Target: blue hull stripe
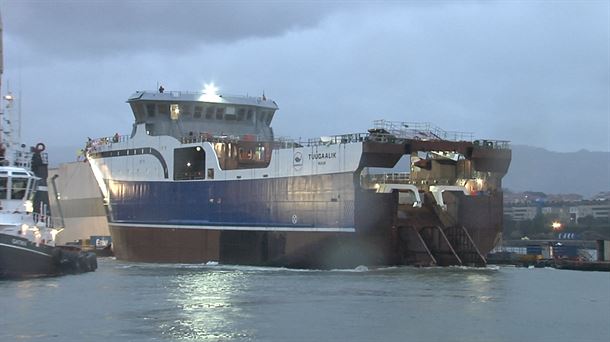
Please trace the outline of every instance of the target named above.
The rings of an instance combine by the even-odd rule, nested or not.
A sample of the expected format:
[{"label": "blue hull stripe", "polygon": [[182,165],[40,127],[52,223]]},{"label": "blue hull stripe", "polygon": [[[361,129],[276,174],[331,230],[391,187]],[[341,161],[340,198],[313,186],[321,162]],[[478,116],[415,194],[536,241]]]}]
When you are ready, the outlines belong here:
[{"label": "blue hull stripe", "polygon": [[355,226],[354,213],[354,189],[353,174],[349,173],[269,179],[218,181],[145,182],[141,181],[107,181],[110,192],[109,222],[118,225],[135,225],[167,227],[171,226],[190,227],[194,229],[206,229],[310,231],[353,231]]},{"label": "blue hull stripe", "polygon": [[192,225],[184,225],[154,224],[144,224],[122,223],[109,223],[109,226],[147,228],[161,228],[172,229],[176,228],[187,229],[218,230],[256,231],[275,231],[298,232],[336,232],[351,233],[355,232],[355,228],[331,227],[314,227],[308,228],[286,227],[274,227],[252,226],[214,226]]}]

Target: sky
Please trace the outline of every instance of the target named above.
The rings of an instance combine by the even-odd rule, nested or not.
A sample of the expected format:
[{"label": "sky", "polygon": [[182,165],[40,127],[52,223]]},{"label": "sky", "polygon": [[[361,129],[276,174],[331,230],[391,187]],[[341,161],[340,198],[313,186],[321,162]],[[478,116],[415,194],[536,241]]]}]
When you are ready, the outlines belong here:
[{"label": "sky", "polygon": [[475,137],[497,139],[566,153],[579,150],[610,151],[610,1],[326,1],[65,1],[0,0],[3,25],[4,58],[3,93],[9,89],[21,98],[22,138],[27,144],[46,143],[51,164],[73,160],[87,138],[131,133],[133,117],[125,99],[138,90],[155,90],[160,83],[168,90],[201,91],[206,83],[214,83],[222,93],[260,96],[263,92],[280,106],[272,124],[276,136],[311,138],[319,136],[367,131],[377,119],[413,122],[430,122],[446,130],[473,132]]}]

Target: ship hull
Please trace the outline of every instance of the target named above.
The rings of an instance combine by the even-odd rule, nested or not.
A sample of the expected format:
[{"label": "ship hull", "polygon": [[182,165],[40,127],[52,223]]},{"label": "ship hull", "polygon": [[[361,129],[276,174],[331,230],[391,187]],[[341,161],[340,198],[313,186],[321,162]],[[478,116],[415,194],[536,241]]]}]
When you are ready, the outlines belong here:
[{"label": "ship hull", "polygon": [[[371,135],[365,139],[356,135],[304,146],[274,148],[265,167],[238,168],[241,154],[234,141],[175,141],[141,134],[146,127],[140,124],[132,140],[117,146],[103,142],[89,156],[90,164],[103,193],[116,258],[126,261],[242,264],[316,268],[353,267],[360,265],[484,265],[487,252],[493,248],[501,232],[502,206],[501,180],[510,160],[510,151],[482,152],[470,142],[404,140],[399,142],[384,135]],[[374,168],[393,169],[404,155],[410,155],[413,166],[408,179],[386,177],[368,173]],[[415,167],[420,152],[449,151],[440,157]]]},{"label": "ship hull", "polygon": [[0,279],[5,278],[15,278],[30,277],[51,276],[59,274],[57,248],[42,245],[38,246],[26,239],[5,234],[0,233]]},{"label": "ship hull", "polygon": [[131,261],[196,263],[215,262],[226,264],[239,264],[313,268],[349,267],[365,264],[387,264],[392,257],[388,252],[386,231],[390,228],[393,196],[376,194],[372,191],[361,191],[355,184],[353,173],[334,174],[273,179],[206,182],[202,181],[180,182],[112,182],[111,203],[109,213],[109,226],[115,255],[118,259]]},{"label": "ship hull", "polygon": [[388,251],[388,240],[380,237],[364,236],[354,233],[237,231],[204,229],[127,227],[119,225],[111,225],[110,229],[113,239],[113,249],[117,259],[140,262],[171,263],[200,263],[217,262],[224,264],[257,265],[296,268],[349,268],[361,265],[386,265],[391,263],[392,256]]},{"label": "ship hull", "polygon": [[217,227],[253,227],[257,230],[267,229],[274,230],[317,230],[354,231],[354,197],[355,187],[352,173],[250,180],[211,181],[107,181],[111,190],[110,199],[109,223],[120,223],[154,225],[167,223],[179,226],[204,226],[210,229]]},{"label": "ship hull", "polygon": [[[116,196],[111,204],[110,228],[115,256],[121,260],[141,262],[180,263],[197,263],[218,262],[224,264],[260,265],[299,268],[349,268],[361,265],[386,265],[423,264],[409,257],[417,236],[401,233],[401,229],[415,230],[422,234],[431,227],[443,225],[433,209],[413,208],[399,219],[398,193],[383,194],[359,188],[354,183],[352,174],[346,173],[341,175],[258,181],[245,181],[213,184],[198,182],[167,183],[117,182],[113,185],[117,195],[124,194],[120,201]],[[480,253],[485,256],[497,243],[501,231],[502,195],[498,193],[483,196],[445,195],[451,216],[457,218],[457,224],[465,228]],[[427,247],[436,257],[436,264],[455,264],[454,260],[444,258],[448,247],[437,241],[427,241]],[[313,204],[308,201],[298,202],[295,196],[301,196],[304,189],[298,190],[297,184],[307,184],[308,188],[318,189],[326,187],[326,191],[310,194],[308,198],[318,199]],[[152,196],[142,199],[144,192],[140,189],[169,194],[180,193],[182,197]],[[235,214],[240,207],[261,209],[250,211],[249,217]],[[206,196],[211,193],[223,193],[221,202]],[[334,194],[336,201],[321,201],[329,194]],[[140,194],[136,201],[125,194]],[[179,217],[176,213],[189,213],[187,217]],[[254,190],[258,187],[268,189],[263,192]],[[146,211],[147,207],[168,209],[151,210]],[[261,212],[261,216],[253,216],[251,212]],[[179,184],[180,189],[171,189],[174,184]],[[273,193],[283,198],[267,197]],[[428,207],[434,207],[429,200]]]}]

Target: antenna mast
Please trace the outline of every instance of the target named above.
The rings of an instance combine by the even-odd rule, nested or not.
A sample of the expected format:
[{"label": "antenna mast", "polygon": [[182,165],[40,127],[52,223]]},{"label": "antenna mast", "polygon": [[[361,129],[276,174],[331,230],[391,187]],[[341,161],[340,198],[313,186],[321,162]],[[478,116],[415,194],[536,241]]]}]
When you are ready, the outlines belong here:
[{"label": "antenna mast", "polygon": [[2,20],[0,14],[0,165],[4,164],[6,159],[6,150],[4,142],[4,128],[3,130],[4,111],[2,103],[3,98],[1,89],[3,70],[3,29]]}]

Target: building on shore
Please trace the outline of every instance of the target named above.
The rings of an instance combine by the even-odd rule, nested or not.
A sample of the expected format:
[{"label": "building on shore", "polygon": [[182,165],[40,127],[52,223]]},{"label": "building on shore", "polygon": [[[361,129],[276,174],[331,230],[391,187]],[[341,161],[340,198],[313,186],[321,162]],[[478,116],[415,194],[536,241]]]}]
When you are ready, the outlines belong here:
[{"label": "building on shore", "polygon": [[584,200],[577,202],[559,202],[549,203],[541,202],[518,204],[505,204],[504,209],[504,214],[505,218],[514,221],[520,221],[533,220],[538,214],[547,215],[552,215],[558,219],[566,222],[579,223],[587,218],[604,221],[610,220],[610,201],[596,201]]},{"label": "building on shore", "polygon": [[504,216],[503,229],[503,237],[509,239],[516,239],[525,237],[537,239],[548,239],[605,240],[610,239],[610,200],[602,193],[590,199],[581,199],[571,194],[565,194],[548,195],[543,193],[526,192],[522,193],[511,193],[505,198],[503,212]]}]

